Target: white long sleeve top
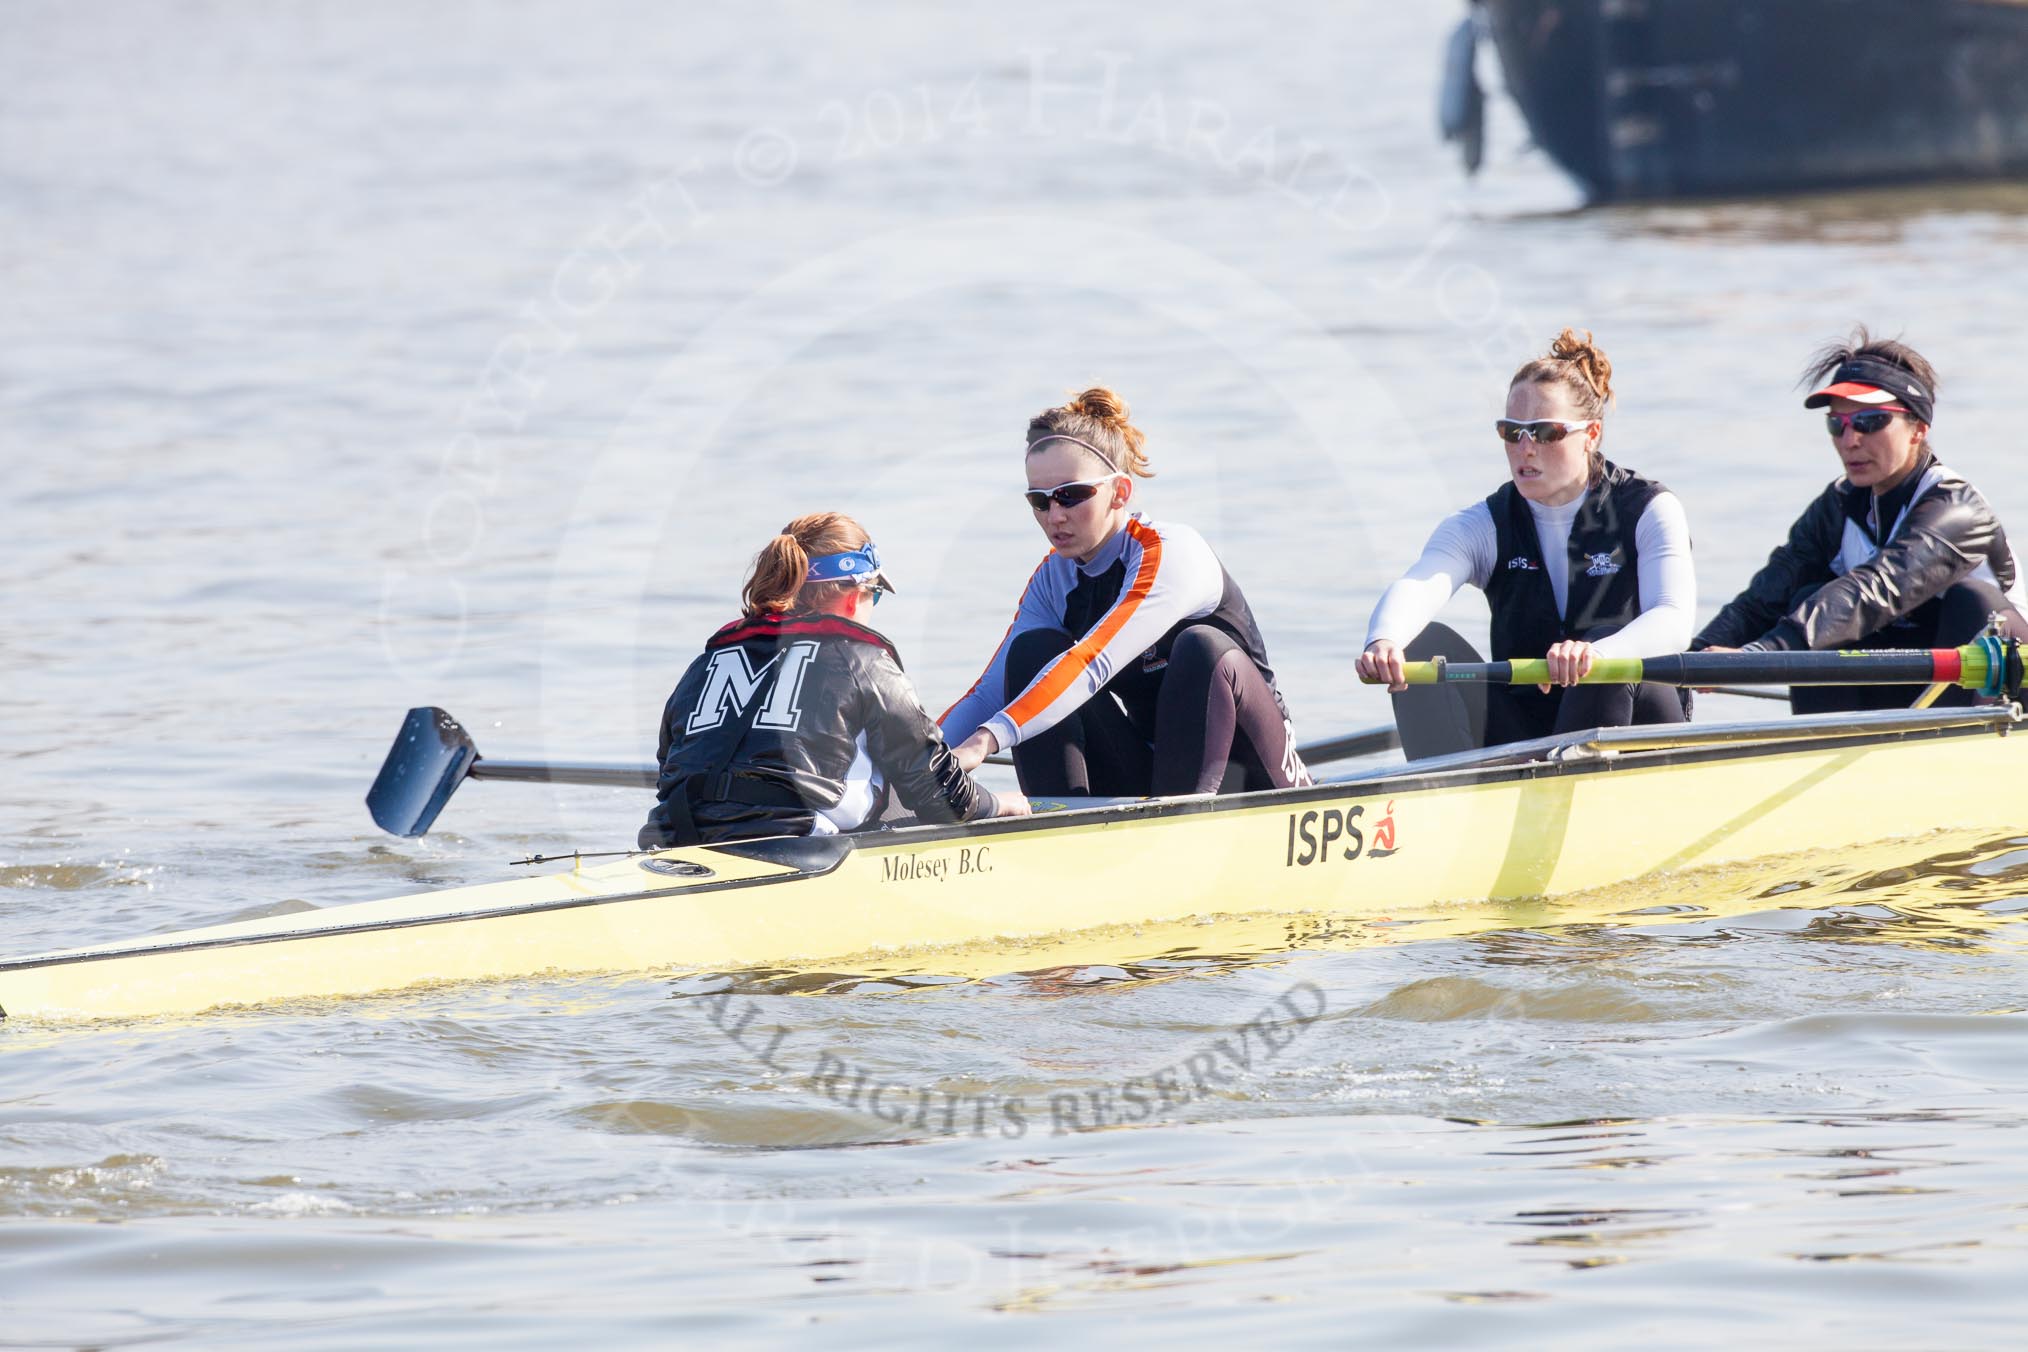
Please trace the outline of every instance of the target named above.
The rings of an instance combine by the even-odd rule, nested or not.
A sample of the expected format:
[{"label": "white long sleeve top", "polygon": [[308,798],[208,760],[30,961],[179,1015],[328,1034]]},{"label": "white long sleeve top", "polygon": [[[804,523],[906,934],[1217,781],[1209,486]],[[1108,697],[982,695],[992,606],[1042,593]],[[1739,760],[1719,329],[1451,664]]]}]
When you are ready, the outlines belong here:
[{"label": "white long sleeve top", "polygon": [[[1664,490],[1649,502],[1635,527],[1640,613],[1631,623],[1592,645],[1599,657],[1644,657],[1684,651],[1692,637],[1696,605],[1696,583],[1687,520],[1678,497]],[[1482,499],[1442,520],[1413,565],[1383,593],[1369,620],[1365,645],[1383,639],[1404,647],[1431,621],[1462,585],[1486,588],[1498,562],[1497,530],[1488,504]],[[1543,552],[1543,564],[1560,614],[1567,605],[1569,535],[1586,495],[1554,507],[1528,502]]]}]

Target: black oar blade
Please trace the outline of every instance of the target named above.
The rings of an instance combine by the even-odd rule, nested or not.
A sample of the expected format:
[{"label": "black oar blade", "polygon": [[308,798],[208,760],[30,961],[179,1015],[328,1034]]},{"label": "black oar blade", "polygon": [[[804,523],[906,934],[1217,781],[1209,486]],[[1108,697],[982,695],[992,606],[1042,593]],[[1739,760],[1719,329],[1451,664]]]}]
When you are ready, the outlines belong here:
[{"label": "black oar blade", "polygon": [[474,742],[458,722],[441,708],[411,708],[365,800],[374,821],[386,832],[411,838],[426,833],[479,756]]}]

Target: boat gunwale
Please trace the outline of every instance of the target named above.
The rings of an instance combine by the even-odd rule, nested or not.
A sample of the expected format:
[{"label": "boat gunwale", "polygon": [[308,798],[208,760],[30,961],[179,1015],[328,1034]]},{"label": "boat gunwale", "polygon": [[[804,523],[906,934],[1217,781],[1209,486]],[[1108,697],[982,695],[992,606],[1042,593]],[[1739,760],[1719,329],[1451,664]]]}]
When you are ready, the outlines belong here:
[{"label": "boat gunwale", "polygon": [[[1953,711],[1890,711],[1868,715],[1827,716],[1817,736],[1774,736],[1763,742],[1725,739],[1750,728],[1795,726],[1776,722],[1703,725],[1687,744],[1610,754],[1613,734],[1657,733],[1646,728],[1603,729],[1435,759],[1470,763],[1363,778],[1358,776],[1306,786],[1236,794],[1157,798],[971,823],[906,827],[858,836],[774,837],[705,848],[755,857],[784,866],[781,873],[601,895],[569,897],[436,915],[409,916],[255,934],[177,941],[174,933],[159,936],[165,943],[132,942],[116,947],[41,954],[0,961],[0,975],[34,969],[501,919],[572,909],[656,899],[676,900],[706,892],[780,884],[831,874],[861,850],[881,852],[950,839],[974,839],[1212,812],[1257,811],[1344,798],[1349,791],[1373,798],[1434,788],[1455,788],[1823,750],[2009,733],[2023,718],[2018,705]],[[790,864],[782,845],[825,842],[815,866]],[[1515,759],[1530,748],[1573,753]],[[643,860],[673,851],[641,851]]]},{"label": "boat gunwale", "polygon": [[[1637,768],[1650,768],[1862,745],[1980,735],[2005,736],[2024,720],[2018,705],[1956,710],[1892,710],[1866,714],[1818,715],[1793,720],[1673,726],[1681,730],[1673,745],[1615,751],[1615,741],[1647,741],[1670,734],[1656,726],[1596,729],[1441,757],[1299,787],[1133,800],[1019,817],[943,825],[913,826],[855,837],[860,850],[886,845],[1009,834],[1051,827],[1093,825],[1139,818],[1270,807],[1341,799],[1354,790],[1362,797]],[[1746,734],[1756,729],[1801,729],[1756,741]]]}]

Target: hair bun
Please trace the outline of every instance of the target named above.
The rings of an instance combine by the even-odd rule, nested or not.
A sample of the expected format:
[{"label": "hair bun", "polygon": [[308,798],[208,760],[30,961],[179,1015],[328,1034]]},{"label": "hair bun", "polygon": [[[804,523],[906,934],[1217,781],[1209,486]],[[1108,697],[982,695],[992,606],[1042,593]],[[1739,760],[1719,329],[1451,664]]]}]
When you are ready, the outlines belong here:
[{"label": "hair bun", "polygon": [[1572,363],[1599,398],[1601,405],[1612,402],[1611,382],[1612,364],[1595,341],[1593,333],[1587,329],[1581,339],[1573,328],[1565,328],[1552,344],[1549,355],[1554,359]]},{"label": "hair bun", "polygon": [[1056,436],[1088,445],[1092,461],[1110,473],[1124,473],[1151,478],[1144,433],[1129,422],[1128,403],[1110,388],[1096,385],[1071,395],[1065,404],[1046,410],[1029,421],[1027,436],[1030,450]]},{"label": "hair bun", "polygon": [[1108,387],[1091,387],[1075,395],[1066,406],[1071,411],[1089,416],[1114,425],[1125,425],[1130,417],[1127,402]]}]

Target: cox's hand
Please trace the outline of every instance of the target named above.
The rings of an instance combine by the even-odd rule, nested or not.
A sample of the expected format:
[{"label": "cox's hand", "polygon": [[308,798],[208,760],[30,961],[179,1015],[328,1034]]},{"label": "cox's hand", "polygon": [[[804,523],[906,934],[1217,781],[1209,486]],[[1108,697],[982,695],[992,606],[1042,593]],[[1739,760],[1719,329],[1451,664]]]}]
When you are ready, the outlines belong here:
[{"label": "cox's hand", "polygon": [[995,817],[1012,817],[1032,815],[1032,807],[1024,795],[1011,792],[1004,792],[995,794],[996,804]]},{"label": "cox's hand", "polygon": [[1594,651],[1591,644],[1578,640],[1563,640],[1551,646],[1545,655],[1551,678],[1550,684],[1538,687],[1546,692],[1554,685],[1568,686],[1577,684],[1592,668]]},{"label": "cox's hand", "polygon": [[968,773],[976,771],[989,755],[998,750],[998,745],[990,730],[982,727],[976,731],[960,745],[954,748],[952,753],[960,767]]},{"label": "cox's hand", "polygon": [[1357,660],[1356,673],[1361,679],[1371,683],[1385,683],[1391,692],[1400,692],[1408,688],[1404,678],[1402,652],[1392,642],[1384,639],[1377,639],[1364,650]]}]

